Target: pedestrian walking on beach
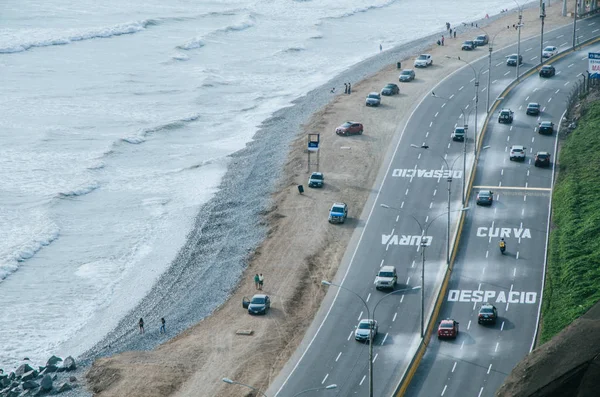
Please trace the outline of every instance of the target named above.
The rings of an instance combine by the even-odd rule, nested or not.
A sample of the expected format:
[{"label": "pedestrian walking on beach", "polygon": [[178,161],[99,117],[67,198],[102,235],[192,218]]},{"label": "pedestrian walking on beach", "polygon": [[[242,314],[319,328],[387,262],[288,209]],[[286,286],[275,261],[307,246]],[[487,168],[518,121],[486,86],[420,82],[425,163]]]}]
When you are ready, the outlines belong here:
[{"label": "pedestrian walking on beach", "polygon": [[348,94],[351,94],[351,83],[348,83]]},{"label": "pedestrian walking on beach", "polygon": [[456,38],[456,33],[457,35],[456,30],[455,28],[453,35],[454,35],[454,38]]},{"label": "pedestrian walking on beach", "polygon": [[333,87],[330,91],[330,93],[335,93],[335,87]]},{"label": "pedestrian walking on beach", "polygon": [[453,31],[451,27],[449,30],[450,37],[452,38],[452,33]]},{"label": "pedestrian walking on beach", "polygon": [[261,272],[261,274],[259,276],[259,290],[262,290],[263,289],[264,277]]},{"label": "pedestrian walking on beach", "polygon": [[161,322],[160,333],[162,334],[166,333],[166,322],[164,318],[165,317],[161,318]]},{"label": "pedestrian walking on beach", "polygon": [[380,44],[379,49],[380,47],[380,53],[382,50],[382,44]]},{"label": "pedestrian walking on beach", "polygon": [[348,87],[347,83],[344,83],[345,89],[345,94],[348,94]]},{"label": "pedestrian walking on beach", "polygon": [[257,290],[260,289],[259,286],[260,278],[258,274],[257,275],[256,273],[254,277],[255,287]]},{"label": "pedestrian walking on beach", "polygon": [[140,334],[144,334],[144,322],[143,318],[140,318],[138,323],[139,327]]},{"label": "pedestrian walking on beach", "polygon": [[444,46],[444,37],[442,34],[441,41],[441,45]]}]

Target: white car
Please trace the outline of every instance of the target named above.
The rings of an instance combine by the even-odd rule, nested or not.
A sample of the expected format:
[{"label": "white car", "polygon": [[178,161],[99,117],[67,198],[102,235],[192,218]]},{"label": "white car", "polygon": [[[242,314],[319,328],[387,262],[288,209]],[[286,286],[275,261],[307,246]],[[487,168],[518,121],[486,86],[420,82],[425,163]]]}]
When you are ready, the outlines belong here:
[{"label": "white car", "polygon": [[378,325],[376,320],[370,319],[361,319],[355,331],[355,340],[363,342],[368,342],[370,337],[374,340],[378,332]]},{"label": "white car", "polygon": [[554,46],[548,46],[544,48],[542,53],[542,57],[547,58],[549,58],[556,55],[558,52],[558,48]]},{"label": "white car", "polygon": [[433,63],[432,56],[429,54],[421,54],[415,59],[414,63],[414,67],[425,67],[429,66],[434,64]]},{"label": "white car", "polygon": [[517,160],[524,161],[525,159],[525,147],[520,145],[513,145],[510,150],[510,160]]},{"label": "white car", "polygon": [[380,269],[375,279],[375,285],[377,290],[384,289],[395,289],[397,281],[397,275],[396,270],[394,266],[384,266],[380,268]]}]

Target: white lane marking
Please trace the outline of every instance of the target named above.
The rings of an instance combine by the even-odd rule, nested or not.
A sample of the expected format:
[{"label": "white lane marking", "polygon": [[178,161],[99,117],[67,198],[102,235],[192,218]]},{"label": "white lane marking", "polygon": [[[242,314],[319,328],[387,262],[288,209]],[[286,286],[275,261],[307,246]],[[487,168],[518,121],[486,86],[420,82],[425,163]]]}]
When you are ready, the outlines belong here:
[{"label": "white lane marking", "polygon": [[386,333],[382,342],[381,343],[382,346],[385,342],[388,336],[388,333]]},{"label": "white lane marking", "polygon": [[482,92],[486,91],[487,87],[483,87],[485,88],[482,88],[481,92]]},{"label": "white lane marking", "polygon": [[594,22],[592,22],[588,24],[588,26],[592,26],[596,23]]},{"label": "white lane marking", "polygon": [[454,94],[453,94],[448,98],[451,99],[454,97]]},{"label": "white lane marking", "polygon": [[[509,297],[511,292],[512,294],[513,289],[513,285],[514,286],[512,283],[509,291]],[[507,302],[506,307],[506,311],[508,311],[510,303],[511,302]]]},{"label": "white lane marking", "polygon": [[511,132],[513,128],[512,124],[509,129]]},{"label": "white lane marking", "polygon": [[414,268],[415,266],[415,260],[413,260],[411,267]]},{"label": "white lane marking", "polygon": [[[405,202],[404,201],[401,203],[401,207],[400,208],[402,209],[404,205]],[[398,219],[398,218],[397,217],[397,219]]]},{"label": "white lane marking", "polygon": [[499,341],[498,343],[497,341],[496,346],[494,351],[497,352],[499,345]]},{"label": "white lane marking", "polygon": [[565,86],[569,84],[569,81],[568,81],[564,83],[564,87]]},{"label": "white lane marking", "polygon": [[581,58],[581,60],[587,60],[588,58],[589,57],[585,57]]},{"label": "white lane marking", "polygon": [[339,352],[339,353],[336,358],[335,361],[335,362],[339,362],[338,361],[342,354],[342,352]]},{"label": "white lane marking", "polygon": [[522,211],[521,216],[524,216],[524,212],[525,210],[523,207]]},{"label": "white lane marking", "polygon": [[557,39],[562,37],[565,35],[562,34],[556,37]]},{"label": "white lane marking", "polygon": [[475,81],[475,78],[474,78],[469,81],[471,82]]},{"label": "white lane marking", "polygon": [[486,253],[486,258],[488,258],[489,254],[489,250],[487,250]]},{"label": "white lane marking", "polygon": [[366,299],[366,302],[368,302],[371,296],[371,293],[369,293]]},{"label": "white lane marking", "polygon": [[531,50],[534,48],[529,48],[524,51],[526,52]]},{"label": "white lane marking", "polygon": [[528,101],[529,100],[529,96],[528,95],[525,99],[525,101]]},{"label": "white lane marking", "polygon": [[528,196],[524,196],[524,203],[526,201],[526,197]]},{"label": "white lane marking", "polygon": [[550,97],[548,100],[548,102],[551,102],[552,98]]},{"label": "white lane marking", "polygon": [[360,321],[362,319],[363,311],[361,311],[359,315],[357,320]]},{"label": "white lane marking", "polygon": [[441,108],[444,108],[446,104],[445,101],[441,106]]},{"label": "white lane marking", "polygon": [[568,65],[569,68],[575,65],[573,63]]},{"label": "white lane marking", "polygon": [[439,113],[440,112],[436,112],[434,116],[435,117],[437,117]]},{"label": "white lane marking", "polygon": [[396,322],[395,321],[397,317],[397,312],[396,312],[393,317],[392,322]]},{"label": "white lane marking", "polygon": [[529,60],[536,60],[537,58],[537,56],[534,57]]},{"label": "white lane marking", "polygon": [[349,341],[351,338],[354,332],[355,331],[351,331],[347,339]]},{"label": "white lane marking", "polygon": [[533,89],[533,92],[535,92],[540,88],[537,87]]},{"label": "white lane marking", "polygon": [[407,187],[405,194],[406,195],[408,195],[409,190]]},{"label": "white lane marking", "polygon": [[516,258],[517,259],[519,259],[519,251],[517,251]]},{"label": "white lane marking", "polygon": [[567,42],[563,43],[558,47],[562,47],[568,44]]},{"label": "white lane marking", "polygon": [[529,176],[530,172],[531,171],[527,170],[527,176]]},{"label": "white lane marking", "polygon": [[[476,306],[477,303],[475,302],[474,302],[472,311],[473,310],[475,310]],[[470,325],[470,322],[469,323]]]},{"label": "white lane marking", "polygon": [[365,374],[359,383],[360,386],[363,384],[366,378],[366,376]]},{"label": "white lane marking", "polygon": [[486,70],[481,73],[484,74],[485,74],[489,72],[489,69],[486,69]]},{"label": "white lane marking", "polygon": [[490,364],[488,368],[487,374],[489,374],[491,370],[492,366],[492,364]]},{"label": "white lane marking", "polygon": [[596,33],[596,32],[600,31],[600,29],[596,29],[592,31],[592,33]]},{"label": "white lane marking", "polygon": [[[555,75],[560,75],[561,73],[561,71],[559,71],[555,73],[557,74]],[[587,58],[586,57],[586,59],[587,59]]]},{"label": "white lane marking", "polygon": [[409,285],[410,279],[410,275],[407,279],[406,284]]},{"label": "white lane marking", "polygon": [[373,359],[372,363],[373,361],[373,364],[376,360],[378,356],[378,352]]},{"label": "white lane marking", "polygon": [[435,189],[433,193],[433,196],[435,196],[437,192],[437,189]]},{"label": "white lane marking", "polygon": [[493,80],[492,83],[493,84],[497,82],[499,80]]},{"label": "white lane marking", "polygon": [[457,365],[457,362],[454,362],[451,372],[453,373],[454,372]]},{"label": "white lane marking", "polygon": [[[425,137],[427,138],[429,135],[429,131],[427,131]],[[421,152],[420,154],[419,152],[418,158],[419,160],[421,156]]]},{"label": "white lane marking", "polygon": [[433,122],[431,120],[429,128],[430,127],[432,127]]},{"label": "white lane marking", "polygon": [[517,277],[516,276],[516,269],[517,271],[516,266],[513,270],[513,278]]},{"label": "white lane marking", "polygon": [[478,397],[482,397],[481,396],[483,392],[484,387],[481,387],[480,391],[478,395]]},{"label": "white lane marking", "polygon": [[441,396],[444,396],[444,394],[447,388],[447,385],[445,385],[441,393]]},{"label": "white lane marking", "polygon": [[384,259],[382,259],[380,265],[380,267],[382,267],[384,262]]},{"label": "white lane marking", "polygon": [[501,325],[501,330],[502,332],[505,324],[504,320]]},{"label": "white lane marking", "polygon": [[433,202],[431,202],[429,208],[431,209],[433,205]]},{"label": "white lane marking", "polygon": [[507,71],[504,75],[505,76],[511,73],[511,71]]},{"label": "white lane marking", "polygon": [[462,350],[464,346],[464,343],[466,342],[462,341],[460,348]]},{"label": "white lane marking", "polygon": [[471,321],[470,319],[467,326],[467,330],[469,330],[471,325]]},{"label": "white lane marking", "polygon": [[559,94],[557,93],[561,90],[559,89],[558,88],[555,92],[555,94]]},{"label": "white lane marking", "polygon": [[330,374],[326,374],[321,383],[324,384],[327,379],[329,375]]},{"label": "white lane marking", "polygon": [[503,64],[505,62],[501,62],[497,64],[494,66],[499,66]]},{"label": "white lane marking", "polygon": [[464,87],[465,86],[461,86],[459,89],[460,92]]},{"label": "white lane marking", "polygon": [[405,295],[404,294],[401,296],[400,303],[402,303]]}]

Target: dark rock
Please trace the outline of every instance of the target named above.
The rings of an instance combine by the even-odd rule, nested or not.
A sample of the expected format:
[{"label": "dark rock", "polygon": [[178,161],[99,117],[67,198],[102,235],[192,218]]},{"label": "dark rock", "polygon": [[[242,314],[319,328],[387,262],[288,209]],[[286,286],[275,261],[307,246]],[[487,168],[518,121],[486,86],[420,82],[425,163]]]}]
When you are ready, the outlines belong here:
[{"label": "dark rock", "polygon": [[13,372],[12,371],[9,375],[9,380],[14,380],[16,377],[15,373]]},{"label": "dark rock", "polygon": [[45,390],[43,391],[48,391],[52,390],[53,386],[53,381],[51,376],[49,375],[45,375],[42,379],[40,383],[41,389]]},{"label": "dark rock", "polygon": [[26,373],[35,370],[30,365],[25,363],[20,366],[15,370],[15,374],[17,377],[21,376]]},{"label": "dark rock", "polygon": [[52,355],[47,361],[46,366],[55,365],[59,362],[62,362],[63,360],[62,358]]},{"label": "dark rock", "polygon": [[33,371],[26,372],[26,373],[22,375],[21,380],[23,382],[34,379],[36,378],[38,374],[37,371],[33,370]]},{"label": "dark rock", "polygon": [[36,381],[32,380],[27,380],[22,383],[22,386],[25,390],[38,388],[40,386]]},{"label": "dark rock", "polygon": [[16,388],[21,384],[17,381],[12,381],[10,387],[12,388],[10,389]]},{"label": "dark rock", "polygon": [[42,372],[46,367],[44,366],[38,366],[38,372]]},{"label": "dark rock", "polygon": [[70,376],[69,379],[70,382],[77,382],[77,378],[74,376]]},{"label": "dark rock", "polygon": [[66,368],[64,367],[58,367],[57,370],[57,372],[65,372],[66,370]]},{"label": "dark rock", "polygon": [[66,382],[61,384],[58,387],[58,393],[61,393],[72,389],[72,386]]},{"label": "dark rock", "polygon": [[55,373],[52,378],[53,381],[56,381],[58,377]]},{"label": "dark rock", "polygon": [[76,370],[77,366],[74,358],[70,356],[68,356],[64,361],[63,363],[63,367],[68,371]]}]

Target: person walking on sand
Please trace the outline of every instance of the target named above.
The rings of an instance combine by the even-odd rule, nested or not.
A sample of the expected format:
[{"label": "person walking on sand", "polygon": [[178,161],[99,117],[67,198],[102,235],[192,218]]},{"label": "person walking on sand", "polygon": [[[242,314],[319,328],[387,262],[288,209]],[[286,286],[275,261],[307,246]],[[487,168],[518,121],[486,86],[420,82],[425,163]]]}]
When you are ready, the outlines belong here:
[{"label": "person walking on sand", "polygon": [[258,290],[260,289],[259,286],[260,279],[258,274],[255,274],[254,279],[255,284],[255,288]]},{"label": "person walking on sand", "polygon": [[444,37],[442,34],[441,41],[441,45],[444,46]]},{"label": "person walking on sand", "polygon": [[351,84],[352,83],[348,82],[348,94],[351,94]]},{"label": "person walking on sand", "polygon": [[140,334],[144,334],[144,323],[143,318],[140,318],[138,323],[139,327]]},{"label": "person walking on sand", "polygon": [[161,322],[160,333],[162,334],[166,334],[166,322],[164,318],[165,317],[161,318]]},{"label": "person walking on sand", "polygon": [[348,92],[348,87],[347,83],[344,83],[345,89],[345,94],[349,93]]},{"label": "person walking on sand", "polygon": [[261,272],[261,274],[259,276],[259,290],[262,290],[263,289],[264,277]]},{"label": "person walking on sand", "polygon": [[379,49],[380,47],[380,53],[382,50],[382,44],[380,44]]},{"label": "person walking on sand", "polygon": [[456,38],[457,33],[456,30],[456,28],[453,33],[454,38]]}]

